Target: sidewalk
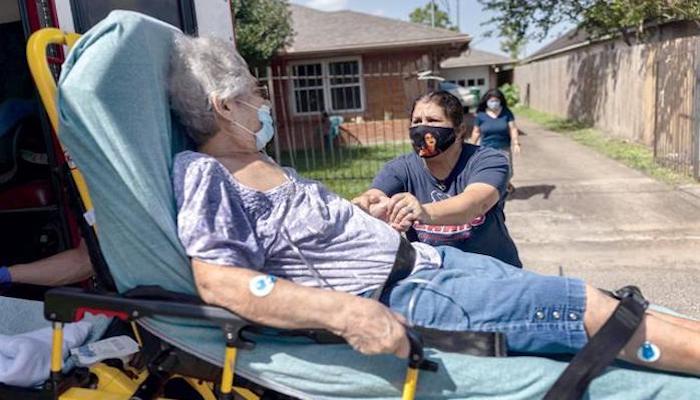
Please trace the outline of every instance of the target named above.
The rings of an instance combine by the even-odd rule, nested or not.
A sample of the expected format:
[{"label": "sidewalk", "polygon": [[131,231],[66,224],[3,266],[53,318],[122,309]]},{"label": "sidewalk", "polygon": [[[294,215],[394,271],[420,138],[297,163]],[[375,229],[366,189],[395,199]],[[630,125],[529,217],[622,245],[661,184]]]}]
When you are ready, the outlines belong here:
[{"label": "sidewalk", "polygon": [[688,185],[677,189],[629,168],[565,137],[520,118],[517,124],[527,134],[521,137],[522,154],[515,158],[515,176],[513,182],[517,189],[506,206],[507,225],[520,251],[522,259],[527,268],[550,274],[559,274],[560,266],[565,275],[582,277],[595,286],[606,288],[614,288],[628,284],[635,284],[641,287],[646,296],[654,302],[700,318],[700,289],[696,286],[700,279],[700,185]]}]

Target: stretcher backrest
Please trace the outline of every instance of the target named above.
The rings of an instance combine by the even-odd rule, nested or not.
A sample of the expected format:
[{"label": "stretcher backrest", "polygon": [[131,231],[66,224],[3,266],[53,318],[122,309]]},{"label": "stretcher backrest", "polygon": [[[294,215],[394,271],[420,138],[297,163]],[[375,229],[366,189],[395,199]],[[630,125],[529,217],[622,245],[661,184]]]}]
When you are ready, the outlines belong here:
[{"label": "stretcher backrest", "polygon": [[172,38],[177,29],[160,21],[134,12],[114,11],[75,43],[64,64],[59,81],[58,102],[59,138],[84,176],[92,199],[101,248],[119,292],[141,285],[158,285],[177,292],[195,293],[189,262],[177,238],[174,200],[170,178],[173,154],[185,147],[183,135],[174,134],[167,93],[166,82]]}]

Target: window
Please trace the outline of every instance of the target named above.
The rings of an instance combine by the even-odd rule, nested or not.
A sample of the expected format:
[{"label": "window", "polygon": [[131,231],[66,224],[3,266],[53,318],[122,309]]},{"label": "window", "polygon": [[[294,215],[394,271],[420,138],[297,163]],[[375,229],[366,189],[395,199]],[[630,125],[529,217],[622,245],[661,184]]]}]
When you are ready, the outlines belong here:
[{"label": "window", "polygon": [[475,86],[475,80],[473,79],[468,79],[468,85],[469,87],[474,86]]},{"label": "window", "polygon": [[324,90],[322,74],[322,63],[312,64],[297,65],[293,66],[292,71],[294,77],[293,81],[295,109],[297,113],[313,113],[325,111],[324,100]]},{"label": "window", "polygon": [[360,60],[333,60],[304,64],[297,64],[292,66],[292,82],[294,110],[296,114],[303,114],[318,113],[326,111],[335,112],[363,111],[363,100]]},{"label": "window", "polygon": [[332,62],[328,63],[329,75],[329,84],[331,95],[331,105],[333,111],[341,111],[358,110],[362,108],[361,99],[361,88],[359,70],[359,61],[343,61],[341,62]]},{"label": "window", "polygon": [[477,85],[482,86],[485,84],[485,80],[484,78],[480,78],[478,79],[477,80]]},{"label": "window", "polygon": [[456,83],[458,83],[458,85],[463,86],[465,86],[465,80],[460,80]]}]

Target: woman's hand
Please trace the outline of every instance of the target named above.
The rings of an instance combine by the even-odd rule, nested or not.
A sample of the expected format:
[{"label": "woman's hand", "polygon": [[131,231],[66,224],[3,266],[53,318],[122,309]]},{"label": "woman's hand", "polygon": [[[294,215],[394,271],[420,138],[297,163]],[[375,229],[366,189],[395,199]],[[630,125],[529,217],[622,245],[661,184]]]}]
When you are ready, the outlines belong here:
[{"label": "woman's hand", "polygon": [[388,221],[392,226],[395,229],[401,232],[405,232],[417,221],[427,223],[431,219],[423,206],[416,197],[409,193],[400,193],[393,196],[389,202],[388,215]]},{"label": "woman's hand", "polygon": [[394,354],[403,358],[409,357],[410,345],[406,336],[405,326],[407,323],[404,317],[394,312],[379,302],[361,297],[356,297],[343,308],[345,316],[345,328],[335,333],[341,336],[356,350],[364,354]]},{"label": "woman's hand", "polygon": [[513,155],[518,154],[520,154],[521,150],[520,145],[518,142],[514,142],[511,147],[511,151]]}]

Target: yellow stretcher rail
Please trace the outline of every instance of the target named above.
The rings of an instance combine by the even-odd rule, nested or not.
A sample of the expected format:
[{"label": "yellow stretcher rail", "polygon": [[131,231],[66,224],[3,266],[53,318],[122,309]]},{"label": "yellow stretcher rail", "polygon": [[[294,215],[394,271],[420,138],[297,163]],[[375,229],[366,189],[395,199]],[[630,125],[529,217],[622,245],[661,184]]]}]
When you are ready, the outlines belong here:
[{"label": "yellow stretcher rail", "polygon": [[[60,139],[57,97],[57,86],[47,59],[47,50],[50,45],[66,46],[69,50],[81,36],[74,33],[67,33],[55,28],[43,28],[30,36],[27,46],[27,57],[30,70],[53,129]],[[129,379],[122,376],[115,376],[114,372],[99,366],[94,371],[100,371],[104,378],[102,382],[122,382],[121,386],[113,384],[107,388],[101,386],[100,396],[107,396],[111,399],[128,399],[142,379],[136,380]],[[254,393],[244,388],[234,387],[233,383],[236,349],[231,347],[227,347],[226,354],[226,362],[223,369],[222,380],[222,392],[230,396],[234,392],[239,396],[247,400],[253,400],[259,398]],[[51,371],[54,376],[60,375],[62,367],[62,339],[63,335],[62,324],[54,324],[53,331],[51,362]],[[85,180],[70,158],[69,154],[61,144],[86,212],[90,212],[93,208]],[[95,391],[78,388],[73,388],[60,397],[66,400],[78,400],[95,398]],[[199,392],[206,399],[214,398],[212,390],[205,385],[198,383],[194,380],[190,380],[193,388]],[[137,338],[141,341],[136,329]]]},{"label": "yellow stretcher rail", "polygon": [[[65,33],[55,28],[43,28],[30,36],[27,46],[27,57],[30,70],[54,131],[60,136],[57,101],[57,89],[55,81],[47,60],[47,50],[50,45],[59,45],[71,48],[81,36],[74,33]],[[85,181],[80,171],[76,169],[65,148],[63,148],[73,178],[76,184],[86,212],[90,212],[93,208]]]}]

